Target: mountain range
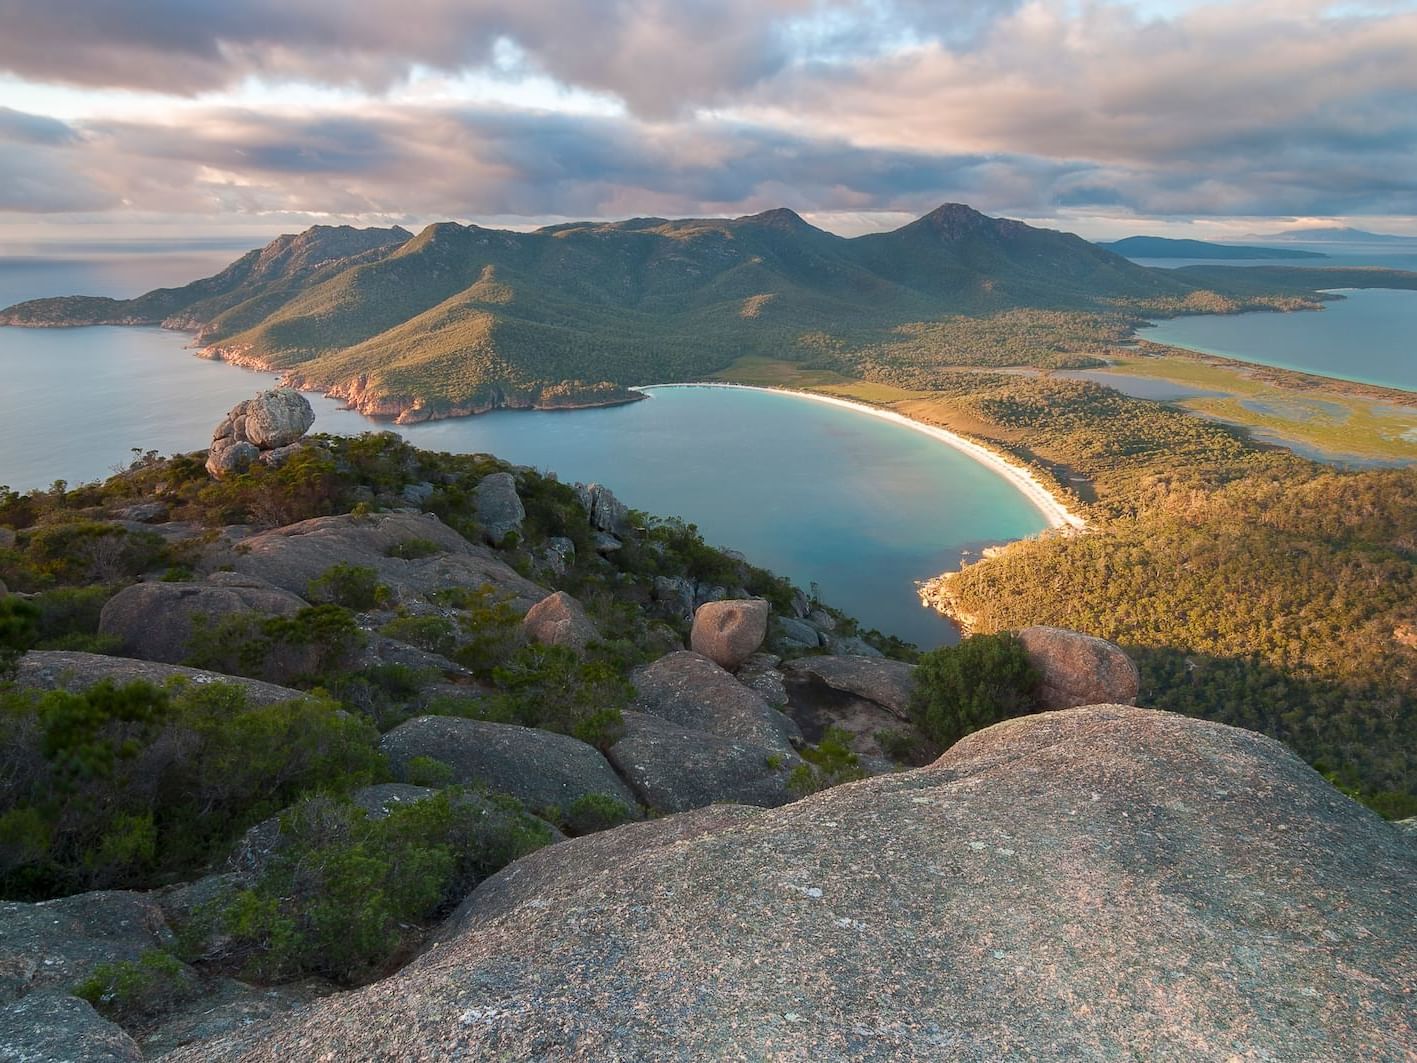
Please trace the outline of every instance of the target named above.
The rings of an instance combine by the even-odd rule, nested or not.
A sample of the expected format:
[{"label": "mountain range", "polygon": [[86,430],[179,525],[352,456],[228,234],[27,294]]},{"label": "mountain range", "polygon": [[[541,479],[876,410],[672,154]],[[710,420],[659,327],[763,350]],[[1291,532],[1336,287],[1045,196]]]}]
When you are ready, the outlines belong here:
[{"label": "mountain range", "polygon": [[205,355],[284,374],[288,383],[341,397],[365,414],[415,421],[506,407],[597,405],[637,398],[630,385],[701,378],[746,355],[798,358],[804,338],[826,336],[836,343],[890,342],[902,326],[957,315],[987,315],[1018,308],[1106,311],[1176,309],[1223,285],[1224,275],[1147,269],[1075,235],[986,216],[963,204],[947,204],[894,231],[847,238],[817,229],[786,208],[734,219],[637,218],[613,223],[570,223],[520,233],[444,221],[413,235],[401,228],[315,227],[248,253],[214,277],[124,300],[76,296],[34,300],[0,311],[0,325],[156,324],[194,332]]}]

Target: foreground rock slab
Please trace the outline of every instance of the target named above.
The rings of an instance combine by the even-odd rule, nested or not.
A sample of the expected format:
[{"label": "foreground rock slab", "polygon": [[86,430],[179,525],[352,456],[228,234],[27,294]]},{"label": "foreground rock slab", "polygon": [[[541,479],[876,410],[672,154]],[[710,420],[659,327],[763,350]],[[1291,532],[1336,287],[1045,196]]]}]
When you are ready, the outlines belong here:
[{"label": "foreground rock slab", "polygon": [[1411,988],[1417,978],[1417,853],[1402,833],[1336,791],[1277,743],[1244,730],[1123,706],[1096,706],[1012,720],[969,736],[928,768],[842,786],[776,810],[727,813],[719,808],[603,833],[539,852],[494,876],[467,900],[437,945],[397,975],[359,991],[326,999],[295,1019],[273,1022],[176,1053],[170,1060],[406,1059],[1145,1060],[1400,1060],[1417,1040]]},{"label": "foreground rock slab", "polygon": [[256,581],[238,586],[228,579],[227,583],[195,582],[142,582],[122,589],[102,607],[98,632],[120,639],[122,651],[131,657],[176,664],[189,657],[191,639],[199,623],[215,623],[233,614],[292,615],[308,604],[296,594]]}]

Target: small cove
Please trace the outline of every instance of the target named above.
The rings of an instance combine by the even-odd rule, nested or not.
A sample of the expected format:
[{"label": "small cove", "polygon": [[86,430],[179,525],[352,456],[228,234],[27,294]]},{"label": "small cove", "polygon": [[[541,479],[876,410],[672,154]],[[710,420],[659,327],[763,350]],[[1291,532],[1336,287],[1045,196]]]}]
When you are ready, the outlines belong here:
[{"label": "small cove", "polygon": [[[737,550],[805,587],[816,582],[827,601],[879,629],[928,647],[956,640],[949,622],[919,605],[914,583],[958,566],[986,546],[1034,534],[1046,527],[1044,516],[1013,483],[971,457],[914,430],[859,412],[783,393],[741,389],[678,387],[653,390],[646,400],[621,407],[555,412],[505,411],[396,429],[418,447],[459,452],[489,452],[509,461],[554,470],[563,480],[602,481],[632,507],[696,523],[709,542]],[[21,489],[101,478],[129,458],[132,446],[168,453],[201,449],[227,408],[273,382],[272,376],[197,358],[183,349],[188,337],[158,329],[112,328],[34,330],[0,329],[0,370],[7,384],[0,398],[0,483]],[[355,433],[386,427],[314,394],[318,432]]]}]

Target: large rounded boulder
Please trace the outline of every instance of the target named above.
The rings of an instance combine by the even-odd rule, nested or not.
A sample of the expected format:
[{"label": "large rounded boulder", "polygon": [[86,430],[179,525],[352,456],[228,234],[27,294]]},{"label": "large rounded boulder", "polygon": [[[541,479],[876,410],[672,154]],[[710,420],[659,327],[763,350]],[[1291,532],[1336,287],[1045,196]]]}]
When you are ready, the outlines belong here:
[{"label": "large rounded boulder", "polygon": [[442,929],[437,945],[390,979],[321,1001],[299,1014],[180,1051],[169,1060],[401,1059],[1166,1060],[1404,1060],[1417,1040],[1411,988],[1417,979],[1417,852],[1404,834],[1340,793],[1275,741],[1236,728],[1127,706],[1095,706],[1010,720],[963,739],[930,767],[841,786],[778,809],[747,811],[717,807],[572,840],[531,854],[482,884]]},{"label": "large rounded boulder", "polygon": [[528,611],[523,621],[523,632],[530,641],[546,645],[568,647],[578,652],[584,652],[590,643],[599,639],[599,632],[579,601],[564,591],[558,591],[539,602]]},{"label": "large rounded boulder", "polygon": [[733,599],[705,603],[695,612],[690,641],[692,650],[731,672],[735,670],[761,647],[766,636],[770,612],[768,603],[761,599]]},{"label": "large rounded boulder", "polygon": [[309,401],[295,389],[276,387],[235,405],[214,429],[206,463],[207,472],[218,479],[245,471],[259,460],[277,463],[289,455],[290,450],[313,426],[315,415]]},{"label": "large rounded boulder", "polygon": [[1017,633],[1030,662],[1041,676],[1037,697],[1040,707],[1047,709],[1060,709],[1107,703],[1134,704],[1139,692],[1140,680],[1137,667],[1120,647],[1103,639],[1060,628],[1033,625]]},{"label": "large rounded boulder", "polygon": [[156,582],[136,584],[123,589],[105,604],[100,614],[99,633],[118,638],[123,655],[153,661],[177,664],[189,657],[192,637],[199,625],[214,625],[226,617],[243,612],[264,615],[295,615],[307,602],[293,594],[256,579],[247,579],[223,573],[221,582]]}]

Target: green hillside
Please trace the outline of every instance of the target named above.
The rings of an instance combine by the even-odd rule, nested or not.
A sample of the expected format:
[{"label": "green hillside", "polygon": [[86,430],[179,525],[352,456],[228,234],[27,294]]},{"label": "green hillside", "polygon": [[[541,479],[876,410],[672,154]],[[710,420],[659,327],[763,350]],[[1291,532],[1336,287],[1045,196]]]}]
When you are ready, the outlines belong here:
[{"label": "green hillside", "polygon": [[33,301],[0,312],[0,324],[157,323],[194,331],[212,353],[242,364],[286,372],[291,383],[340,395],[366,413],[413,420],[502,407],[625,401],[628,386],[709,376],[746,356],[774,357],[862,374],[866,366],[1058,366],[1057,352],[1020,338],[1066,314],[1104,315],[1119,341],[1143,315],[1310,305],[1320,270],[1307,284],[1302,271],[1169,271],[1144,268],[1071,234],[986,216],[964,205],[948,204],[895,231],[847,239],[816,228],[785,208],[736,219],[635,219],[614,223],[572,223],[521,233],[443,222],[412,236],[403,230],[318,227],[251,252],[213,278],[123,301],[77,297]]}]

